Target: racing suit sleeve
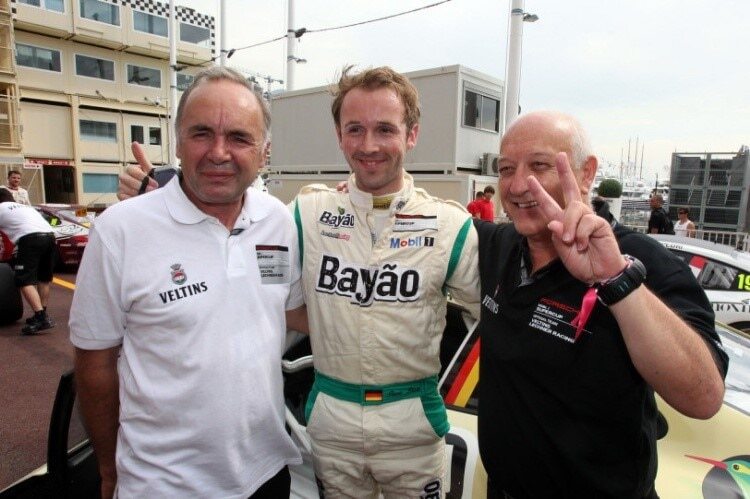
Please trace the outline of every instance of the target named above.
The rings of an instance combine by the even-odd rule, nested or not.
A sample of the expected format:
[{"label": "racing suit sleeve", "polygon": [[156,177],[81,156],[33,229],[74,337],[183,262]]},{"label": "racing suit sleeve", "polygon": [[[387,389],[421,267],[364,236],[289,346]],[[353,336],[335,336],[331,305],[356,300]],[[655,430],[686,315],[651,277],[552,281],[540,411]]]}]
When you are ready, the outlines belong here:
[{"label": "racing suit sleeve", "polygon": [[455,266],[449,270],[445,285],[453,299],[468,309],[474,318],[479,318],[480,287],[478,257],[478,236],[471,218],[467,217],[456,236],[451,257],[451,264],[454,260],[453,254],[456,254]]}]

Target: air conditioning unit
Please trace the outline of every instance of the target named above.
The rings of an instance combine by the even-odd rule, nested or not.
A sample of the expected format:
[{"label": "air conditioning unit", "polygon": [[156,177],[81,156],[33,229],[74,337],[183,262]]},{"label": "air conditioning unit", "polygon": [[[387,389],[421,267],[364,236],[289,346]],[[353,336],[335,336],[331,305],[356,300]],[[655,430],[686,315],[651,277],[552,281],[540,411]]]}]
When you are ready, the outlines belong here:
[{"label": "air conditioning unit", "polygon": [[498,176],[498,169],[499,155],[491,153],[484,153],[482,159],[482,175],[491,175]]}]

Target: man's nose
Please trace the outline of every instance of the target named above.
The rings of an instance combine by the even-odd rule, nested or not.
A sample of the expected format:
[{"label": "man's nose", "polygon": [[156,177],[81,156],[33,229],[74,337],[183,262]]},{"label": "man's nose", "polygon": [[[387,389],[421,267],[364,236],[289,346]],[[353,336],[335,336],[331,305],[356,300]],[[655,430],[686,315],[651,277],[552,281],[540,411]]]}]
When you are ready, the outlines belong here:
[{"label": "man's nose", "polygon": [[377,138],[374,133],[366,132],[363,136],[362,141],[360,145],[360,149],[364,152],[368,153],[375,152],[379,151],[379,144]]},{"label": "man's nose", "polygon": [[502,179],[508,187],[509,193],[515,195],[521,195],[527,192],[528,188],[528,181],[527,179],[529,174],[527,169],[520,166],[515,169],[515,170],[511,176]]},{"label": "man's nose", "polygon": [[225,162],[230,158],[229,150],[228,145],[226,139],[222,136],[217,136],[212,142],[209,152],[208,156],[211,161],[217,164]]}]

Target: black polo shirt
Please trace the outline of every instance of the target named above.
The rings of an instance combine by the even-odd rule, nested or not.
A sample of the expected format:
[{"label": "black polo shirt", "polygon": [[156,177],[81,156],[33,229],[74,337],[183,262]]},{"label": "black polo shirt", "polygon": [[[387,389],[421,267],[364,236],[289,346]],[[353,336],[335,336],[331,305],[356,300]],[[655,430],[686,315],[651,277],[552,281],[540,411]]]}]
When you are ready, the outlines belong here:
[{"label": "black polo shirt", "polygon": [[[598,302],[580,338],[574,342],[575,328],[569,325],[579,310],[587,286],[570,275],[558,259],[531,276],[533,282],[521,286],[525,241],[510,224],[500,225],[479,222],[478,229],[482,287],[479,422],[479,443],[483,463],[495,488],[515,498],[646,497],[652,492],[656,471],[656,406],[653,391],[643,380],[632,363],[613,315]],[[687,266],[653,239],[615,224],[615,234],[622,251],[639,259],[647,266],[647,285],[714,347],[721,373],[726,373],[727,357],[718,345],[712,307]]]}]

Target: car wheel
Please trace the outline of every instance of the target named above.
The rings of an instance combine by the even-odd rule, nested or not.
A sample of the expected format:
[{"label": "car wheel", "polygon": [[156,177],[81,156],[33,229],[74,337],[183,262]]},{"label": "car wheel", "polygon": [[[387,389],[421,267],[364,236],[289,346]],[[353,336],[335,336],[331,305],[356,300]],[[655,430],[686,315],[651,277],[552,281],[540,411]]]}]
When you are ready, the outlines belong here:
[{"label": "car wheel", "polygon": [[746,321],[740,321],[742,322],[737,322],[730,324],[729,325],[734,328],[742,331],[746,333],[750,334],[750,322]]},{"label": "car wheel", "polygon": [[8,264],[2,263],[0,266],[0,325],[6,325],[15,322],[21,318],[23,314],[23,305],[19,291],[16,287],[14,281],[14,272]]}]

